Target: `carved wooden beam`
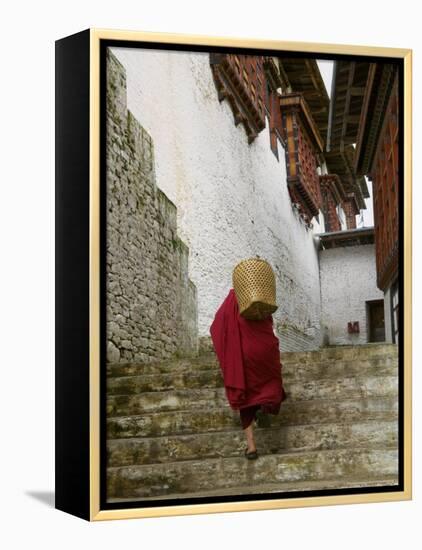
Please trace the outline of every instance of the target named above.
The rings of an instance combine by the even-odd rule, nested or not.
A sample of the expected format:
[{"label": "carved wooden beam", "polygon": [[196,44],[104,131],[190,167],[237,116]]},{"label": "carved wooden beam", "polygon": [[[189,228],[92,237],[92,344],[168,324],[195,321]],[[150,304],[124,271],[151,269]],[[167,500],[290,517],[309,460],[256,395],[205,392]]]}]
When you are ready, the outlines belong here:
[{"label": "carved wooden beam", "polygon": [[245,58],[246,56],[236,56],[229,54],[210,54],[210,63],[220,102],[226,99],[229,103],[233,113],[235,125],[242,123],[245,129],[250,144],[265,127],[264,97],[263,88],[264,77],[263,69],[258,67],[258,63],[262,58],[254,57],[253,62],[255,65],[255,75],[262,71],[260,82],[257,77],[252,78],[245,60],[240,61],[239,57]]}]

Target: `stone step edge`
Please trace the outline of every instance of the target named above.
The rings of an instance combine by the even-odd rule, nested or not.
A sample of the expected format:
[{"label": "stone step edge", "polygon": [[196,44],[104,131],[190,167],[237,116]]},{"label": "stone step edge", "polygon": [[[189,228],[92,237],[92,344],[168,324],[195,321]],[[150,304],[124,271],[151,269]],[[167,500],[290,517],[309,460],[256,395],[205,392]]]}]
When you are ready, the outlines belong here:
[{"label": "stone step edge", "polygon": [[[204,408],[198,409],[187,408],[185,409],[173,409],[165,411],[156,411],[146,412],[142,414],[113,416],[107,416],[107,419],[113,419],[142,418],[142,417],[168,413],[191,413],[204,412]],[[291,403],[308,403],[323,404],[327,402],[332,403],[356,402],[354,397],[348,396],[345,400],[344,398],[334,399],[314,399],[289,401]],[[233,410],[227,403],[227,406],[207,407],[206,411],[210,412],[221,411],[229,411],[236,415],[240,414],[238,410]],[[383,399],[397,397],[397,393],[392,393],[390,394],[371,396],[367,397],[367,399],[376,400],[381,400]],[[279,414],[282,414],[282,407],[286,402],[282,401]],[[359,398],[362,399],[362,397],[359,393]]]},{"label": "stone step edge", "polygon": [[[149,391],[143,391],[128,393],[115,393],[109,392],[106,396],[107,400],[111,400],[118,397],[125,397],[132,398],[136,396],[151,396],[161,394],[163,397],[170,396],[176,392],[184,392],[188,393],[193,391],[197,392],[213,390],[224,390],[224,384],[218,386],[185,387],[166,389],[160,389]],[[353,380],[363,381],[368,378],[395,378],[399,382],[399,376],[396,374],[384,374],[361,376],[338,377],[326,378],[322,377],[317,380],[320,381]],[[283,376],[283,386],[285,386],[286,394],[289,395],[288,386],[292,384],[310,383],[312,380],[293,380]],[[350,391],[349,395],[356,395],[356,397],[362,398],[362,394],[358,392],[354,394]],[[396,395],[396,391],[394,394],[390,393],[384,393],[378,395],[381,396]],[[302,401],[310,401],[308,400],[294,400],[295,402]]]},{"label": "stone step edge", "polygon": [[[125,368],[129,367],[136,368],[140,368],[145,367],[150,369],[156,367],[171,367],[172,363],[127,363],[123,364],[113,363],[106,364],[106,369],[119,368]],[[338,362],[350,363],[358,361],[360,360],[356,358],[341,359],[328,357],[323,359],[313,361],[314,364],[322,364],[327,363],[331,366]],[[220,366],[217,359],[210,359],[210,361],[202,361],[198,371],[210,370],[221,367]],[[395,354],[380,354],[371,356],[368,358],[362,358],[362,360],[369,361],[380,361],[387,358],[397,360],[398,362],[398,356]],[[288,361],[281,356],[281,361],[283,368],[291,367],[304,364],[302,361]],[[177,372],[189,371],[189,367],[196,364],[194,360],[190,360],[187,365],[178,365],[174,370]],[[159,371],[155,374],[161,374],[170,373],[171,369],[167,371]],[[108,372],[108,377],[112,378],[119,377]],[[205,369],[208,365],[210,369]],[[137,375],[128,375],[132,377]]]},{"label": "stone step edge", "polygon": [[[172,465],[176,465],[180,466],[182,463],[185,468],[190,464],[195,463],[230,461],[234,461],[245,457],[241,456],[223,457],[214,457],[190,459],[179,461],[170,461],[162,463],[152,463],[137,465],[113,466],[107,466],[107,471],[114,471],[128,469],[136,469],[138,470],[151,468],[153,466],[167,468]],[[346,450],[347,449],[333,449],[311,450],[294,451],[271,453],[272,454],[261,455],[261,458],[268,457],[292,457],[304,456],[312,454],[332,454]],[[394,451],[398,451],[398,445],[383,445],[385,446],[367,447],[367,446],[357,449],[360,451],[377,452]]]},{"label": "stone step edge", "polygon": [[[317,349],[305,350],[294,350],[290,351],[284,350],[280,350],[280,353],[287,355],[292,355],[297,354],[304,355],[319,354],[323,355],[338,351],[342,352],[345,351],[347,352],[356,350],[363,353],[366,350],[383,350],[386,352],[398,352],[398,345],[390,342],[364,342],[366,343],[357,344],[331,345],[323,346]],[[213,353],[213,349],[200,354],[205,357],[205,356]]]},{"label": "stone step edge", "polygon": [[[397,392],[390,393],[373,396],[362,396],[360,393],[350,394],[346,398],[330,399],[315,399],[289,400],[289,397],[281,403],[280,412],[281,415],[283,405],[287,406],[286,401],[297,404],[306,403],[324,404],[325,402],[333,403],[356,402],[356,397],[360,400],[364,399],[379,400],[390,398],[398,397]],[[142,414],[128,415],[107,416],[106,418],[116,420],[116,419],[139,418],[152,415],[168,413],[197,413],[198,411],[203,412],[203,408],[194,409],[190,408],[162,410],[146,412]],[[207,407],[206,411],[230,411],[236,415],[240,414],[238,410],[233,410],[227,403],[227,406]],[[120,395],[115,394],[117,396],[131,397],[138,394]],[[287,390],[287,395],[290,395]],[[147,392],[150,393],[157,393],[155,392]]]},{"label": "stone step edge", "polygon": [[[351,441],[348,445],[344,443],[327,449],[320,449],[316,447],[312,447],[305,449],[296,449],[293,447],[289,447],[279,452],[260,452],[258,445],[258,451],[261,457],[281,455],[296,455],[300,453],[313,453],[325,451],[338,452],[354,449],[352,451],[378,451],[383,450],[388,451],[397,449],[397,445],[386,445],[381,447],[379,443],[373,446],[372,446],[367,443],[359,445]],[[171,460],[163,460],[151,462],[144,462],[140,464],[135,464],[107,465],[106,467],[115,469],[128,467],[147,466],[160,466],[175,464],[183,464],[195,461],[202,461],[214,459],[218,460],[225,459],[235,459],[244,456],[240,454],[239,455],[217,456],[202,455],[197,458],[182,458]],[[244,445],[246,448],[246,440]]]},{"label": "stone step edge", "polygon": [[[225,428],[223,427],[217,430],[195,432],[191,431],[175,432],[171,434],[166,434],[155,436],[145,436],[145,438],[154,439],[155,437],[188,436],[203,434],[207,434],[209,435],[226,433],[228,431],[236,431],[231,428]],[[273,427],[276,429],[280,429],[284,427],[292,428],[298,426],[324,426],[331,425],[333,422],[310,422],[306,423],[285,424],[287,425],[279,424]],[[384,412],[382,419],[372,419],[373,422],[377,421],[384,422],[390,421],[391,422],[397,420],[397,412]],[[117,440],[145,439],[144,437],[135,436],[133,437],[111,438],[106,438],[107,441],[112,440]],[[366,420],[357,420],[352,423],[362,423]],[[255,429],[260,430],[269,429],[256,426]],[[118,418],[131,418],[129,417],[112,417],[113,419]],[[239,423],[238,431],[242,430]],[[350,426],[351,422],[346,424]]]},{"label": "stone step edge", "polygon": [[[109,376],[107,380],[128,380],[130,381],[135,378],[140,378],[153,377],[158,378],[162,376],[169,376],[173,373],[168,372],[162,373],[137,374],[133,375],[113,376]],[[186,369],[186,371],[176,371],[174,374],[180,375],[189,373],[192,377],[196,375],[201,376],[208,374],[219,372],[222,376],[221,370],[216,368],[211,368],[209,369],[202,369],[193,373]],[[386,376],[385,372],[377,374],[377,370],[381,367],[374,367],[366,368],[366,370],[362,373],[358,373],[354,376],[349,376],[345,378],[354,378],[368,376]],[[325,372],[321,377],[321,373],[318,373],[318,380],[330,380],[339,378],[343,379],[344,377],[340,374],[328,373],[328,376]],[[283,378],[294,379],[303,379],[299,376],[291,372],[286,372],[286,369],[283,368],[281,372]],[[390,369],[397,371],[397,377],[398,375],[398,369],[396,365],[387,367]],[[327,371],[333,370],[330,366]],[[396,376],[396,374],[391,374],[391,376]]]},{"label": "stone step edge", "polygon": [[[224,389],[224,386],[220,387],[192,388],[178,388],[167,390],[160,390],[126,394],[111,394],[107,396],[107,400],[111,400],[115,398],[120,398],[125,397],[130,398],[155,395],[159,394],[163,396],[163,398],[171,396],[175,392],[186,392],[193,391],[198,392],[203,391]],[[383,397],[396,396],[398,391],[384,393],[380,393],[376,395],[368,396],[363,396],[361,392],[343,390],[346,395],[347,393],[347,399],[351,399],[355,397],[360,399],[368,397]],[[298,403],[312,401],[339,401],[345,399],[327,399],[329,398],[321,399],[290,399],[289,390],[288,386],[284,388],[288,399],[292,402]],[[162,412],[194,410],[196,411],[199,409],[180,409],[177,408],[173,409],[154,411],[144,414],[150,414],[158,412]],[[287,385],[283,383],[283,387]],[[219,393],[224,393],[223,391]]]},{"label": "stone step edge", "polygon": [[[267,432],[278,431],[283,428],[291,428],[306,426],[329,426],[343,427],[357,424],[361,425],[374,423],[379,424],[384,424],[394,422],[398,419],[396,413],[385,413],[386,418],[368,419],[345,422],[323,422],[308,424],[279,425],[267,427],[261,427],[255,426],[254,429],[260,433]],[[115,438],[106,438],[106,442],[121,442],[127,441],[136,442],[155,441],[166,438],[174,438],[178,439],[189,438],[195,435],[219,436],[222,434],[227,435],[231,433],[235,434],[239,433],[240,425],[239,428],[232,428],[222,429],[218,431],[206,432],[188,432],[165,434],[154,436],[143,436]],[[391,418],[387,416],[391,414]]]},{"label": "stone step edge", "polygon": [[227,489],[206,490],[202,491],[186,493],[176,493],[168,495],[145,497],[141,499],[133,498],[111,498],[106,500],[109,503],[130,502],[178,499],[184,499],[200,497],[223,496],[230,496],[250,494],[276,493],[325,490],[346,489],[358,489],[362,487],[369,487],[398,486],[398,476],[383,476],[372,478],[343,478],[334,480],[320,481],[300,481],[293,483],[289,482],[283,484],[282,482],[250,486],[246,485],[234,487]]}]

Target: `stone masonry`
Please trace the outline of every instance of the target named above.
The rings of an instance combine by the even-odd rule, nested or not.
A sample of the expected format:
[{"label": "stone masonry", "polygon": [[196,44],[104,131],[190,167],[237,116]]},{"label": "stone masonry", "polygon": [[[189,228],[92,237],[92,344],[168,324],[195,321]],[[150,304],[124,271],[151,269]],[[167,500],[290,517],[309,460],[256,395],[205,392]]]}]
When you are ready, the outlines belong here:
[{"label": "stone masonry", "polygon": [[197,289],[188,276],[189,249],[177,235],[177,208],[156,185],[154,159],[154,146],[151,138],[127,108],[126,97],[126,76],[125,69],[109,50],[107,60],[107,268],[107,362],[149,361],[197,353]]}]

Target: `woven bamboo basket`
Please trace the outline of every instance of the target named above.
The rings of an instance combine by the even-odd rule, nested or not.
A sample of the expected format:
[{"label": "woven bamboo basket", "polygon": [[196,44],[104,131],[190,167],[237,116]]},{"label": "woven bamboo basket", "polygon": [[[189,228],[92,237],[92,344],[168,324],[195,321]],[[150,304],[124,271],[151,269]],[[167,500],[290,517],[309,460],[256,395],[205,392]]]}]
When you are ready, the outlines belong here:
[{"label": "woven bamboo basket", "polygon": [[238,303],[239,309],[239,313],[245,318],[253,320],[261,320],[267,317],[276,311],[278,307],[276,303],[276,292],[275,275],[270,265],[266,260],[259,258],[250,258],[242,261],[234,267],[232,278],[234,290]]}]

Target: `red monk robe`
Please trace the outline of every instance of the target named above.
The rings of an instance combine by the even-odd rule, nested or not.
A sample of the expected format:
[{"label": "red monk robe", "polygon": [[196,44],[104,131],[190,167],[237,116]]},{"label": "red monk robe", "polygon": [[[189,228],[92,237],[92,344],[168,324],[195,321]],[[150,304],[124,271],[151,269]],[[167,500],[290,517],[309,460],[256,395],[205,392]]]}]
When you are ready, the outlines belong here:
[{"label": "red monk robe", "polygon": [[210,327],[210,331],[216,354],[222,371],[227,398],[232,409],[240,410],[243,428],[247,427],[252,420],[256,410],[261,408],[264,413],[278,414],[281,402],[286,398],[283,386],[281,373],[282,367],[280,360],[279,341],[273,331],[273,319],[271,315],[265,319],[256,321],[246,319],[239,314],[237,299],[233,287],[217,311],[213,322]]}]

